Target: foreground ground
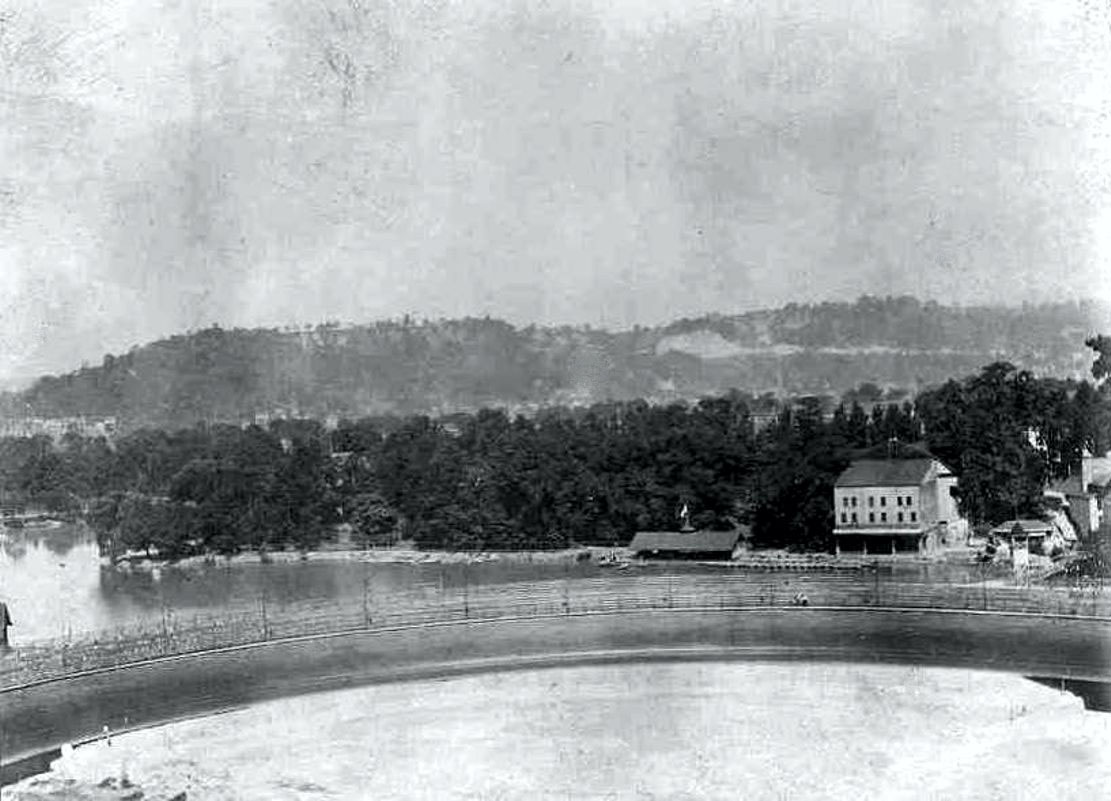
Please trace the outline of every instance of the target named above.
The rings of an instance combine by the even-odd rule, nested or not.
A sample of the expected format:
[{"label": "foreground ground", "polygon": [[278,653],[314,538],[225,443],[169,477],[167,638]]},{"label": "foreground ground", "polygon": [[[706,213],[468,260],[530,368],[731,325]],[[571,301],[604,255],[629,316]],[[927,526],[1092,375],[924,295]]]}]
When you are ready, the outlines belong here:
[{"label": "foreground ground", "polygon": [[8,791],[13,801],[123,801],[141,791],[146,801],[234,799],[238,801],[289,799],[501,799],[505,801],[581,798],[639,801],[646,799],[822,799],[1016,798],[1079,801],[1100,797],[1111,778],[1111,716],[1084,711],[1075,698],[1012,676],[977,671],[877,665],[748,661],[588,666],[478,675],[297,696],[121,736],[79,748],[61,759],[49,775],[28,779]]}]

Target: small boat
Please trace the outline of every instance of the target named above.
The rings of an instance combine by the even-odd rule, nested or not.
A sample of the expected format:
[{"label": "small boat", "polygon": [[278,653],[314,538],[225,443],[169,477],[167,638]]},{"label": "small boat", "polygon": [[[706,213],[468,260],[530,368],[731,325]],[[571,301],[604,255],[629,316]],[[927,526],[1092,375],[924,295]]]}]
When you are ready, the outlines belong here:
[{"label": "small boat", "polygon": [[630,562],[618,556],[616,552],[611,551],[600,558],[598,563],[600,567],[612,567],[620,569],[626,569],[630,566]]}]

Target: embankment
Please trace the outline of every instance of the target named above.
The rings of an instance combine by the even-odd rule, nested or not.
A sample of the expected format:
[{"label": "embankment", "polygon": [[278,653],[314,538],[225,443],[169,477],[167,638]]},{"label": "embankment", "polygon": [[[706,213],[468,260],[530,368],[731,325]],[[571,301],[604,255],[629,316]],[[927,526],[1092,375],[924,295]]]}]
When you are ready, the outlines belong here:
[{"label": "embankment", "polygon": [[463,620],[305,636],[168,657],[41,681],[0,690],[0,753],[5,764],[73,742],[96,737],[106,725],[116,731],[180,719],[278,697],[357,685],[556,665],[647,660],[718,660],[741,659],[894,663],[957,667],[1093,681],[1111,681],[1111,624],[1107,620],[985,612],[866,608],[745,608],[688,606],[681,608],[576,612]]}]

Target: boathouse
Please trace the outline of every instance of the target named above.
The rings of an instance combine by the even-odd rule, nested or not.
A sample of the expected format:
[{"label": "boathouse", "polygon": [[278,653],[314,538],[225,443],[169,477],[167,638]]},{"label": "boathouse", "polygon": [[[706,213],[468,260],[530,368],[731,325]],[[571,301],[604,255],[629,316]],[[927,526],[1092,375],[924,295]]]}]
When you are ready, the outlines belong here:
[{"label": "boathouse", "polygon": [[706,530],[673,532],[659,531],[637,532],[629,547],[638,558],[660,559],[727,560],[733,557],[744,532],[740,528],[728,531],[716,531]]}]

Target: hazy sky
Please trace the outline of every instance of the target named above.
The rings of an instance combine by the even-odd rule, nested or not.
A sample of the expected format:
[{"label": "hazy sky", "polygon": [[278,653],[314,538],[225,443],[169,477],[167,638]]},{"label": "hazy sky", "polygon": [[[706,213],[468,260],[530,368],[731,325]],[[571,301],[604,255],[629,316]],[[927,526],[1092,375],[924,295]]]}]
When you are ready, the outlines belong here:
[{"label": "hazy sky", "polygon": [[731,3],[688,0],[468,0],[38,0],[0,0],[0,77],[0,380],[72,367],[162,335],[217,322],[225,326],[490,313],[517,322],[586,322],[616,327],[712,311],[733,312],[788,302],[908,293],[945,302],[975,303],[1111,296],[1111,22],[1104,0],[757,0]]}]

